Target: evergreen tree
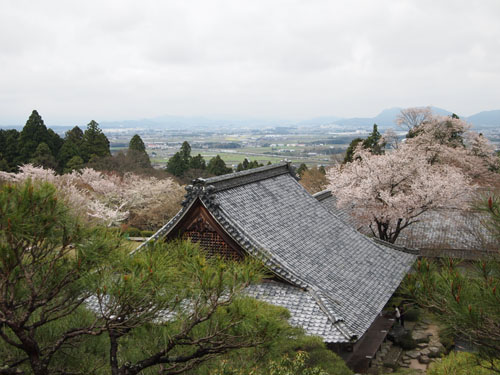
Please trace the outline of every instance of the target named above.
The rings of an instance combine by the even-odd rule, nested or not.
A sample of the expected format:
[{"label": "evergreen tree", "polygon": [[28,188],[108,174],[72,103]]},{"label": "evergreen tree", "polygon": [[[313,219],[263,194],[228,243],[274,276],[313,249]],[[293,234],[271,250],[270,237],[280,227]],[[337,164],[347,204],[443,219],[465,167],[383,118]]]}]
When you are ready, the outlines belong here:
[{"label": "evergreen tree", "polygon": [[255,160],[249,163],[249,168],[247,169],[251,169],[261,167],[264,165],[260,163],[259,164],[257,160]]},{"label": "evergreen tree", "polygon": [[[190,144],[186,141],[184,141],[181,147],[180,151],[173,155],[169,160],[167,166],[167,171],[172,174],[179,177],[183,175],[189,168],[194,168],[190,166],[192,161],[191,152],[191,148]],[[201,166],[205,164],[204,159],[202,163],[200,154],[199,157],[195,162],[194,160],[193,165]],[[205,169],[204,168],[197,168],[199,169]]]},{"label": "evergreen tree", "polygon": [[48,145],[54,158],[57,159],[57,156],[64,142],[64,140],[56,133],[51,129],[48,129],[48,133],[49,137],[47,145]]},{"label": "evergreen tree", "polygon": [[189,169],[189,165],[183,158],[181,152],[176,152],[169,160],[167,166],[167,171],[175,176],[180,177]]},{"label": "evergreen tree", "polygon": [[142,168],[148,169],[151,168],[151,163],[148,154],[147,154],[145,145],[141,138],[138,134],[135,134],[129,143],[129,149],[128,147],[127,157],[135,164]]},{"label": "evergreen tree", "polygon": [[82,130],[77,126],[75,126],[75,127],[65,133],[65,141],[66,141],[70,142],[79,147],[81,147],[83,140],[84,134]]},{"label": "evergreen tree", "polygon": [[300,335],[299,331],[289,326],[285,309],[269,305],[244,296],[241,292],[249,285],[260,281],[263,276],[261,264],[255,261],[231,262],[215,257],[207,261],[199,247],[188,242],[157,242],[131,256],[122,248],[119,239],[106,229],[88,228],[74,217],[50,185],[34,185],[29,181],[23,185],[5,185],[0,187],[0,248],[3,254],[0,270],[0,374],[33,374],[38,375],[78,373],[128,375],[148,373],[176,374],[194,371],[197,366],[210,360],[219,360],[237,349],[270,350],[291,337]]},{"label": "evergreen tree", "polygon": [[76,351],[84,337],[99,333],[96,322],[84,307],[84,301],[93,293],[89,287],[94,276],[94,267],[101,267],[116,243],[101,232],[84,228],[56,196],[55,188],[47,184],[34,185],[29,181],[22,185],[5,185],[0,188],[0,206],[2,210],[0,217],[0,246],[3,261],[0,270],[0,298],[1,322],[0,329],[0,372],[6,374],[21,374],[26,373],[43,375],[81,371],[91,373],[91,365],[84,358],[91,352]]},{"label": "evergreen tree", "polygon": [[375,125],[374,123],[372,132],[369,135],[362,143],[363,147],[364,148],[370,150],[371,153],[376,155],[380,155],[384,153],[385,142],[384,144],[379,141],[383,138],[382,137],[380,133],[376,124]]},{"label": "evergreen tree", "polygon": [[109,141],[108,139],[99,127],[97,121],[96,123],[93,119],[87,126],[83,136],[82,149],[82,157],[85,162],[91,161],[90,160],[93,155],[98,158],[101,157],[110,156]]},{"label": "evergreen tree", "polygon": [[240,162],[237,166],[237,167],[236,171],[240,171],[248,169],[249,162],[247,158],[245,158],[241,164]]},{"label": "evergreen tree", "polygon": [[190,144],[186,141],[184,141],[181,147],[181,151],[180,149],[181,156],[185,162],[189,164],[189,162],[191,158],[191,148]]},{"label": "evergreen tree", "polygon": [[219,155],[216,155],[216,157],[213,157],[209,162],[207,166],[207,170],[209,173],[217,176],[222,175],[233,172],[232,168],[226,166],[225,162],[221,159]]},{"label": "evergreen tree", "polygon": [[385,142],[381,143],[382,136],[378,130],[377,124],[373,124],[373,129],[366,139],[358,138],[353,139],[347,148],[343,163],[352,162],[356,149],[360,143],[364,149],[369,150],[372,154],[379,155],[384,154]]},{"label": "evergreen tree", "polygon": [[46,143],[42,142],[38,146],[30,162],[36,166],[54,170],[57,169],[57,161],[53,156],[50,149]]},{"label": "evergreen tree", "polygon": [[64,169],[64,173],[70,173],[74,170],[79,170],[83,168],[85,164],[83,160],[80,156],[76,155],[75,155],[67,162]]},{"label": "evergreen tree", "polygon": [[140,136],[137,134],[135,134],[131,139],[129,143],[128,149],[130,150],[134,150],[139,152],[146,153],[146,148],[144,143]]},{"label": "evergreen tree", "polygon": [[8,172],[15,172],[18,166],[21,162],[20,158],[20,154],[18,144],[20,134],[17,130],[13,129],[7,130],[0,129],[0,170]]},{"label": "evergreen tree", "polygon": [[308,170],[308,168],[306,164],[305,163],[301,163],[299,167],[296,172],[301,178],[304,173],[304,172]]},{"label": "evergreen tree", "polygon": [[76,156],[83,160],[82,157],[82,151],[81,149],[83,141],[83,137],[84,133],[77,125],[74,128],[66,132],[65,135],[64,142],[59,152],[58,157],[58,161],[60,169],[64,170],[68,169],[67,163]]},{"label": "evergreen tree", "polygon": [[49,146],[52,156],[56,157],[62,144],[62,141],[58,135],[51,130],[48,130],[41,117],[35,109],[33,111],[20,134],[19,138],[20,152],[20,156],[21,162],[29,162],[32,158],[38,146],[42,142]]},{"label": "evergreen tree", "polygon": [[346,152],[343,163],[345,164],[353,161],[354,153],[359,143],[363,142],[363,139],[361,138],[356,138],[352,140],[347,149]]},{"label": "evergreen tree", "polygon": [[199,155],[192,157],[190,161],[189,168],[192,169],[205,170],[206,168],[206,163],[204,159],[201,154],[197,154]]},{"label": "evergreen tree", "polygon": [[[403,292],[421,306],[431,312],[446,329],[469,341],[475,350],[470,354],[476,357],[476,363],[491,371],[486,373],[500,373],[499,355],[500,351],[500,305],[497,291],[500,287],[500,259],[497,253],[484,254],[483,259],[476,260],[465,267],[458,261],[451,259],[439,262],[425,259],[419,260],[414,267],[414,272],[410,273],[403,283]],[[478,208],[486,215],[484,225],[494,238],[500,239],[500,197],[493,195],[481,202]]]}]

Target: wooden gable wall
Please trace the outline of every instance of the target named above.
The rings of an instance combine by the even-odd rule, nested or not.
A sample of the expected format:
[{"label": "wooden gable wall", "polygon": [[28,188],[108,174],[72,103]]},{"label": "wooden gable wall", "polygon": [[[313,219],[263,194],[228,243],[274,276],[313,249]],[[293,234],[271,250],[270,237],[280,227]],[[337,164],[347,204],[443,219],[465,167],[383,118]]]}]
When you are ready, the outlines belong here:
[{"label": "wooden gable wall", "polygon": [[217,255],[223,258],[233,260],[240,260],[244,258],[245,254],[243,250],[224,230],[217,222],[199,200],[193,204],[189,210],[174,228],[167,237],[166,240],[170,240],[176,238],[180,238],[185,240],[189,239],[194,243],[199,243],[202,249],[206,251],[208,257]]}]

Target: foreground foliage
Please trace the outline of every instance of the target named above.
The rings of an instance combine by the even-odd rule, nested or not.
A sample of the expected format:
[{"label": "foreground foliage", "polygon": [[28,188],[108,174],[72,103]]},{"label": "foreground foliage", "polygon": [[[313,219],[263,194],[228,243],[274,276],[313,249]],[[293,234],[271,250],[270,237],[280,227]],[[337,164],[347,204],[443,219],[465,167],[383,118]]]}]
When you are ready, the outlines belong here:
[{"label": "foreground foliage", "polygon": [[494,373],[489,368],[485,368],[483,363],[479,362],[475,356],[469,353],[463,352],[451,352],[451,353],[437,362],[432,363],[427,371],[427,375],[490,375]]},{"label": "foreground foliage", "polygon": [[[404,291],[419,304],[434,313],[440,321],[461,339],[470,342],[475,350],[474,354],[479,358],[482,366],[496,372],[500,373],[499,361],[500,355],[500,297],[498,291],[500,287],[500,260],[498,252],[495,256],[469,264],[460,265],[460,263],[451,259],[444,261],[440,264],[433,263],[425,259],[419,260],[414,273],[409,274],[404,284]],[[498,235],[500,208],[498,199],[492,197],[485,202],[483,210],[491,215],[488,225]]]},{"label": "foreground foliage", "polygon": [[[175,374],[195,369],[201,364],[246,348],[263,348],[271,353],[277,344],[302,335],[287,324],[288,312],[284,309],[271,306],[246,297],[242,292],[246,286],[263,278],[260,265],[254,262],[228,262],[215,258],[207,260],[196,246],[188,242],[156,243],[131,256],[121,250],[119,240],[108,230],[83,227],[57,196],[53,186],[46,184],[34,184],[29,181],[21,185],[4,185],[0,191],[0,374],[23,373],[45,374],[66,373],[127,375],[156,373]],[[248,357],[249,362],[256,360]]]},{"label": "foreground foliage", "polygon": [[306,352],[297,352],[294,357],[290,358],[287,354],[283,356],[279,359],[268,362],[265,369],[254,369],[249,371],[241,368],[232,368],[227,365],[227,362],[222,362],[222,366],[213,375],[328,375],[328,373],[319,367],[308,367],[306,363],[308,356]]},{"label": "foreground foliage", "polygon": [[103,263],[116,245],[112,245],[106,236],[98,230],[82,228],[74,217],[68,214],[68,210],[57,198],[53,187],[46,184],[36,187],[29,182],[21,186],[3,186],[0,192],[0,334],[2,344],[0,348],[0,373],[29,368],[36,374],[48,374],[53,363],[60,361],[60,353],[76,344],[84,336],[103,332],[104,327],[82,309],[84,301],[92,293],[88,288],[88,283],[93,276],[92,270]]}]

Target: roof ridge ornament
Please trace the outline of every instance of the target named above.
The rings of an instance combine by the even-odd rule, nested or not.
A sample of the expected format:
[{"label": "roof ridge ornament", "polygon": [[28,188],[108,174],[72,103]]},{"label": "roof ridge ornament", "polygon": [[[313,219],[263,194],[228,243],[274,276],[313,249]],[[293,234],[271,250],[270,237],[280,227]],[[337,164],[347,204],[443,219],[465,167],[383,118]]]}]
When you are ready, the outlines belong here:
[{"label": "roof ridge ornament", "polygon": [[207,206],[209,208],[218,209],[218,204],[215,199],[215,187],[212,185],[206,185],[206,180],[202,178],[198,178],[193,180],[191,185],[187,185],[185,188],[186,192],[184,199],[181,204],[183,207],[187,207],[191,202],[197,198],[200,198]]}]

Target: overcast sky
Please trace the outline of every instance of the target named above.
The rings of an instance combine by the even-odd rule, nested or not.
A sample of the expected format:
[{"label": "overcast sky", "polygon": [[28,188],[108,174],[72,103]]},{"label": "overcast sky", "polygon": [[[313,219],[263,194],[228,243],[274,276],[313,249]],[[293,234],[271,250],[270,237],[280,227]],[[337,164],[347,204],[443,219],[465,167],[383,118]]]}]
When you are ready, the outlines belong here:
[{"label": "overcast sky", "polygon": [[300,119],[327,115],[350,116],[374,116],[384,108],[435,105],[467,116],[483,110],[500,109],[500,0],[465,1],[457,0],[282,0],[179,0],[116,0],[54,1],[0,0],[0,124],[24,124],[32,109],[37,109],[47,124],[85,124],[91,119],[99,121],[147,118],[164,115],[247,117]]}]

